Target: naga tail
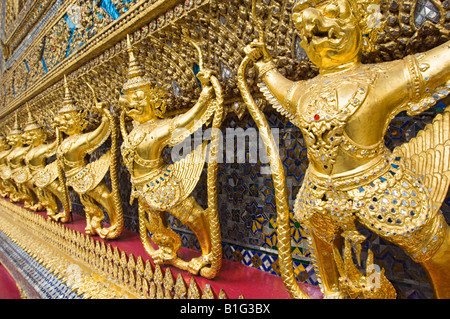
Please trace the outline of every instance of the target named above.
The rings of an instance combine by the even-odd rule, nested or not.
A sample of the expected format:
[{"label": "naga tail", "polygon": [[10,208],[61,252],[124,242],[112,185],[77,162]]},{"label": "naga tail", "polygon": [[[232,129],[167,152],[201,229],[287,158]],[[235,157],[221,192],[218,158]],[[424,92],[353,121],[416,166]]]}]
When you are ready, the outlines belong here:
[{"label": "naga tail", "polygon": [[[111,112],[107,109],[102,109],[109,122],[111,138],[110,163],[109,167],[110,171],[111,188],[112,188],[111,192],[114,205],[114,212],[109,216],[111,224],[105,237],[109,239],[114,239],[120,236],[123,231],[124,226],[123,219],[123,211],[118,180],[118,130],[115,118]],[[95,104],[98,100],[95,91],[89,83],[85,81],[85,83],[92,92]],[[100,143],[102,144],[108,136]],[[122,130],[122,125],[120,127]],[[100,145],[95,146],[99,147]]]},{"label": "naga tail", "polygon": [[450,181],[450,106],[444,110],[443,114],[438,114],[430,124],[426,125],[424,129],[419,132],[415,138],[413,138],[408,142],[394,149],[394,155],[402,157],[406,167],[421,178],[424,185],[429,192],[433,205],[433,214],[438,211],[447,194]]},{"label": "naga tail", "polygon": [[[287,197],[287,187],[282,163],[278,152],[278,148],[271,133],[270,127],[263,113],[258,107],[251,94],[245,76],[247,67],[251,60],[247,55],[242,61],[237,72],[238,80],[238,86],[244,101],[248,109],[250,114],[256,123],[266,148],[266,151],[269,158],[271,171],[275,189],[275,195],[277,210],[277,215],[278,249],[280,272],[284,284],[291,297],[297,299],[310,299],[309,295],[301,289],[295,277],[293,269],[293,261],[291,253],[290,212]],[[256,23],[261,42],[264,42],[264,34],[262,24],[258,23],[256,11],[256,0],[252,0],[252,20]]]},{"label": "naga tail", "polygon": [[223,96],[219,81],[216,77],[212,77],[212,83],[215,89],[217,97],[217,108],[214,115],[212,127],[213,131],[211,137],[209,160],[207,171],[207,182],[208,204],[208,218],[211,237],[211,250],[213,255],[210,266],[201,269],[200,273],[202,276],[210,279],[215,277],[220,271],[222,264],[222,256],[221,233],[220,222],[218,214],[217,199],[217,192],[218,158],[220,150],[220,129],[223,119]]},{"label": "naga tail", "polygon": [[[68,185],[67,185],[63,167],[62,158],[57,157],[56,161],[58,177],[58,182],[62,190],[62,196],[61,200],[64,212],[61,217],[60,222],[66,223],[71,217],[72,206],[69,194]],[[62,142],[62,137],[61,133],[57,127],[56,130],[56,135],[58,148]]]}]

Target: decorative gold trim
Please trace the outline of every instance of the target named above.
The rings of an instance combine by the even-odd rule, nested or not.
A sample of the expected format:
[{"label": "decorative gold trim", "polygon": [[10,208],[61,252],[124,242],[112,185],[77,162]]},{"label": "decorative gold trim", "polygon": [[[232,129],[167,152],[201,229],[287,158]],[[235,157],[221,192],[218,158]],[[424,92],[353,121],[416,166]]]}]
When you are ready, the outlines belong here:
[{"label": "decorative gold trim", "polygon": [[4,200],[0,200],[0,230],[54,275],[80,296],[86,299],[180,299],[192,298],[201,299],[226,299],[226,293],[222,289],[215,294],[209,284],[200,288],[192,276],[189,280],[189,284],[179,273],[175,282],[170,268],[163,269],[159,266],[154,267],[148,260],[144,261],[140,255],[136,257],[108,244],[94,239],[79,232]]}]

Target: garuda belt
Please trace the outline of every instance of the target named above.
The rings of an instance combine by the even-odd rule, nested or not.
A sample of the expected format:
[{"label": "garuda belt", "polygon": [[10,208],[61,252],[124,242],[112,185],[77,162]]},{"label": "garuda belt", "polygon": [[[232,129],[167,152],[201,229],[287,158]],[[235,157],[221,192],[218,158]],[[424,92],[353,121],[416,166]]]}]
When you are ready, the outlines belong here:
[{"label": "garuda belt", "polygon": [[83,194],[95,188],[99,184],[106,174],[110,166],[110,152],[108,151],[99,159],[85,166],[81,167],[74,168],[66,172],[67,185],[72,187],[78,194]]}]

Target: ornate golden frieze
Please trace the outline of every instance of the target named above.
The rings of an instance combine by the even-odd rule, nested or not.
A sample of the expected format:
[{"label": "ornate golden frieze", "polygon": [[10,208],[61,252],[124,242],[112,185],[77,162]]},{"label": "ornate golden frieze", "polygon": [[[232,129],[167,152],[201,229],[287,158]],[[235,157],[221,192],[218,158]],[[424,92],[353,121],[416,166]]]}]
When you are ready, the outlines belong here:
[{"label": "ornate golden frieze", "polygon": [[[129,33],[140,30],[144,33],[153,26],[161,26],[161,20],[168,21],[170,16],[175,18],[177,9],[172,7],[181,2],[177,0],[159,1],[150,0],[140,2],[132,7],[117,19],[106,25],[92,25],[96,29],[95,35],[88,39],[84,38],[85,42],[76,53],[69,56],[56,59],[53,68],[46,73],[33,78],[29,74],[31,81],[26,81],[22,77],[28,76],[23,63],[18,63],[3,75],[2,84],[8,88],[9,94],[5,104],[6,108],[2,110],[0,116],[4,116],[34,96],[40,93],[61,79],[64,74],[68,74],[84,66],[86,62],[91,63],[103,59],[102,52],[117,45]],[[52,56],[56,53],[62,54],[66,53],[58,49],[62,41],[67,41],[69,36],[67,27],[62,17],[67,13],[62,9],[57,18],[35,39],[33,43],[18,61],[26,60],[35,56],[39,56],[39,52],[42,48],[44,35],[49,38],[54,48],[50,49]],[[22,82],[26,83],[26,90],[19,92],[19,87],[14,88],[16,97],[12,93],[12,85]],[[32,62],[39,67],[40,59],[35,57]],[[186,6],[181,5],[182,12]],[[75,1],[71,4],[75,4],[79,1]]]},{"label": "ornate golden frieze", "polygon": [[[10,19],[13,17],[6,17],[4,26],[5,28],[5,39],[4,44],[8,49],[12,53],[43,16],[58,0],[45,0],[41,1],[29,0],[25,6],[21,10],[18,16],[14,20]],[[11,5],[18,0],[10,2],[6,0],[5,4],[6,6]]]},{"label": "ornate golden frieze", "polygon": [[[172,115],[181,112],[187,108],[190,101],[194,100],[200,91],[195,79],[193,66],[196,61],[195,54],[185,48],[190,45],[180,36],[181,30],[186,24],[188,10],[192,10],[201,16],[206,16],[208,9],[204,12],[199,12],[200,7],[195,7],[192,2],[177,6],[161,17],[152,21],[147,25],[132,33],[131,40],[138,50],[145,53],[139,57],[145,66],[152,79],[161,83],[169,88],[168,113]],[[73,93],[76,101],[84,100],[90,95],[90,91],[84,82],[88,82],[98,93],[100,100],[109,102],[114,108],[118,109],[117,102],[122,84],[125,80],[126,58],[125,46],[126,42],[124,38],[84,64],[71,64],[73,59],[82,59],[86,58],[85,51],[90,47],[88,43],[72,57],[63,61],[36,83],[25,91],[24,95],[33,90],[41,92],[29,101],[30,109],[37,114],[41,122],[50,123],[54,113],[58,108],[58,101],[63,92],[63,84],[61,80],[44,90],[46,80],[58,77],[54,74],[63,70],[63,65],[77,69],[67,76],[70,83],[75,89]],[[238,63],[240,55],[238,51],[214,50],[203,40],[201,44],[217,57],[206,57],[208,64],[213,63],[218,70],[223,61],[227,61],[230,65]],[[237,95],[234,79],[226,79],[230,85],[225,92],[227,109],[241,116],[245,110],[239,103],[240,99]],[[4,124],[12,125],[11,115],[5,115],[13,109],[8,107],[2,111]],[[97,46],[103,49],[107,47],[102,39]],[[50,138],[54,137],[52,128],[48,125]],[[26,116],[23,112],[19,112],[19,121]],[[202,33],[209,32],[216,33],[206,30],[213,27],[208,26]],[[227,32],[227,30],[217,30],[217,34]],[[192,34],[197,38],[202,34]],[[15,104],[21,97],[13,100]],[[229,77],[233,73],[229,69]],[[97,120],[94,115],[93,124]],[[105,42],[110,43],[108,37]],[[183,95],[177,93],[182,90]],[[111,33],[106,32],[106,36]]]}]

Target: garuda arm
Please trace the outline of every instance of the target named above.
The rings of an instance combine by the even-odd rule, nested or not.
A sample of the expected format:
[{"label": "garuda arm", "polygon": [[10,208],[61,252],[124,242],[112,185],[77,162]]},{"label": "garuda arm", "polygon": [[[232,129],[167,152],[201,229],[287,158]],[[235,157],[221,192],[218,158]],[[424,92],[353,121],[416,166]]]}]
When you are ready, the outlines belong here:
[{"label": "garuda arm", "polygon": [[[382,76],[382,80],[377,81],[376,90],[380,92],[388,92],[386,101],[379,101],[379,108],[387,108],[381,112],[386,114],[386,124],[399,112],[407,111],[408,115],[419,114],[432,106],[440,99],[448,95],[449,91],[450,65],[450,41],[426,52],[406,57]],[[304,81],[295,82],[285,78],[282,74],[276,71],[274,63],[268,53],[260,54],[266,50],[262,43],[254,43],[255,50],[246,49],[248,56],[253,59],[264,83],[258,85],[267,99],[274,107],[280,113],[296,124],[296,103],[304,92]]]},{"label": "garuda arm", "polygon": [[43,145],[46,145],[44,146],[45,148],[42,153],[42,160],[45,161],[52,156],[56,154],[58,147],[58,142],[56,138],[54,141]]},{"label": "garuda arm", "polygon": [[[111,145],[111,149],[104,153],[100,158],[85,164],[77,162],[75,166],[77,170],[71,170],[69,175],[67,171],[66,174],[67,185],[72,186],[77,193],[84,193],[95,188],[103,179],[109,169],[114,167],[113,162],[115,158],[112,154],[116,148]],[[111,119],[108,115],[107,104],[105,103],[97,103],[95,106],[96,111],[101,111],[103,108],[103,115],[102,120],[96,129],[88,133],[84,133],[77,138],[75,146],[70,152],[74,154],[80,159],[84,158],[86,154],[90,154],[100,147],[110,135]],[[80,175],[75,173],[84,168],[85,168],[85,173]],[[85,181],[89,179],[89,183]]]},{"label": "garuda arm", "polygon": [[56,138],[53,142],[49,143],[46,151],[45,156],[48,158],[56,154],[58,147],[58,142]]},{"label": "garuda arm", "polygon": [[[213,72],[207,70],[201,72],[197,75],[201,83],[203,88],[199,98],[195,105],[189,111],[170,120],[166,125],[167,128],[159,131],[165,131],[167,135],[164,144],[171,146],[177,145],[188,137],[209,120],[217,109],[218,104],[220,103],[219,94],[216,95],[213,87],[210,82],[210,78]],[[198,181],[202,172],[205,163],[206,149],[207,143],[205,142],[199,145],[189,154],[183,158],[169,165],[168,170],[173,177],[180,182],[180,194],[179,201],[182,200],[192,192]]]}]

